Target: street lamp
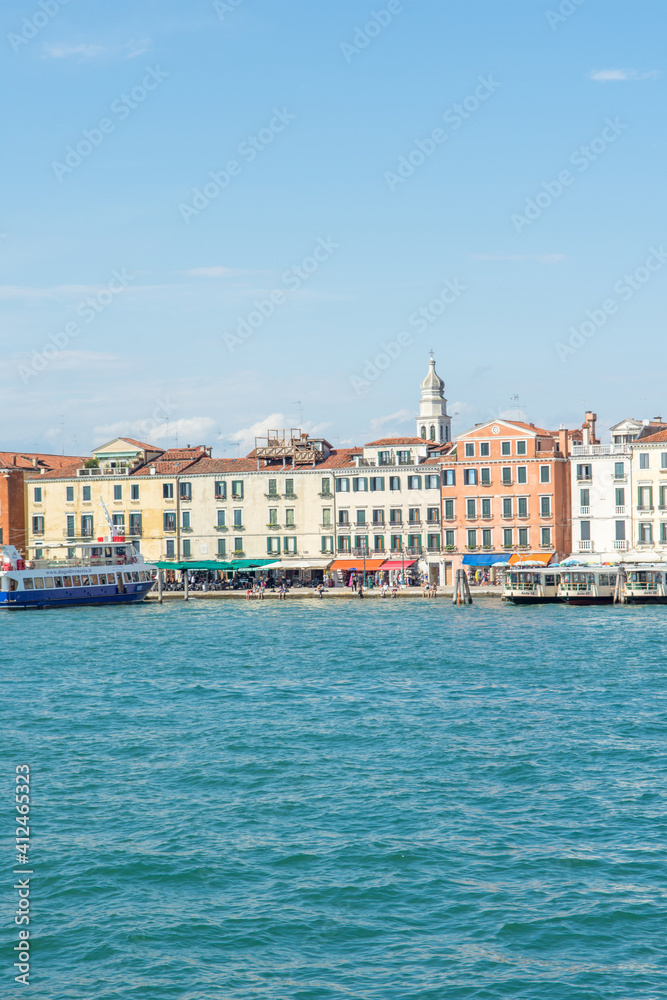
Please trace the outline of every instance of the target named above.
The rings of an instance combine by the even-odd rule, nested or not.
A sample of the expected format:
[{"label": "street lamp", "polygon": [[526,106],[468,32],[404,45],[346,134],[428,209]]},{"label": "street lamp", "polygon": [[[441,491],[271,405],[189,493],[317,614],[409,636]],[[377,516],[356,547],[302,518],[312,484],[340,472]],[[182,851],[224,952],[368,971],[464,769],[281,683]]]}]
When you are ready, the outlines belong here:
[{"label": "street lamp", "polygon": [[362,547],[363,569],[363,586],[366,587],[366,549],[367,545],[365,536],[361,539],[362,543]]}]

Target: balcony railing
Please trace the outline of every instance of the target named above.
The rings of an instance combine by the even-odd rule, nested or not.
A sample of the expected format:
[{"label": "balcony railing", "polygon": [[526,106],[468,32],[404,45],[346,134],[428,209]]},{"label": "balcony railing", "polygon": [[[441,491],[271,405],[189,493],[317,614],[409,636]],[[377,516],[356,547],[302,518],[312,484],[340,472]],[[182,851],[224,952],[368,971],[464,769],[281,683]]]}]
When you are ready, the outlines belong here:
[{"label": "balcony railing", "polygon": [[614,540],[614,549],[619,550],[626,550],[628,547],[628,540]]},{"label": "balcony railing", "polygon": [[597,445],[572,445],[572,456],[581,457],[597,455],[599,456],[628,453],[629,449],[628,445],[620,444],[601,444]]},{"label": "balcony railing", "polygon": [[580,506],[580,515],[583,516],[589,516],[591,510],[590,506]]},{"label": "balcony railing", "polygon": [[615,509],[615,514],[618,515],[624,515],[626,512],[626,508],[623,504],[623,506],[616,506]]},{"label": "balcony railing", "polygon": [[591,540],[579,540],[578,545],[579,551],[593,551],[593,544]]}]

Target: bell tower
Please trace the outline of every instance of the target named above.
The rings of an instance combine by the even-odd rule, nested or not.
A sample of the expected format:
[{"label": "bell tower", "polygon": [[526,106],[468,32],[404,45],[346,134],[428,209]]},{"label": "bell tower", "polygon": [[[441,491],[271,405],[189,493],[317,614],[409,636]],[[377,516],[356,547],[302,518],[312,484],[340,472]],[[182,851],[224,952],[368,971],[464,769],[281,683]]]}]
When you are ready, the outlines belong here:
[{"label": "bell tower", "polygon": [[451,418],[447,412],[447,401],[444,396],[445,382],[436,374],[434,353],[431,351],[429,362],[429,372],[421,383],[421,392],[419,416],[417,422],[417,435],[422,439],[436,443],[443,443],[451,441]]}]

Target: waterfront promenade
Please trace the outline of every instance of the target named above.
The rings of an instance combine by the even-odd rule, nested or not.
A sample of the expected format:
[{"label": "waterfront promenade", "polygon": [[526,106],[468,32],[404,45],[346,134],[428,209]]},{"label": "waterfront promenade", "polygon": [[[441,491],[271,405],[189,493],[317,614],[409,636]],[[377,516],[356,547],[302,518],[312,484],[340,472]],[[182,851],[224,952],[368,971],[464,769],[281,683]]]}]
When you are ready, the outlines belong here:
[{"label": "waterfront promenade", "polygon": [[[325,590],[323,598],[320,598],[316,590],[309,588],[292,588],[284,601],[288,602],[294,599],[324,601],[334,599],[338,599],[359,601],[359,595],[349,588],[338,587]],[[246,590],[228,591],[196,591],[189,594],[188,601],[205,600],[247,600]],[[454,592],[454,586],[438,588],[436,598],[425,598],[420,587],[399,590],[395,596],[396,599],[418,599],[425,601],[445,598],[451,600]],[[498,587],[480,587],[471,589],[473,600],[477,597],[501,597],[503,590]],[[363,599],[392,601],[394,597],[391,592],[383,598],[380,588],[364,590]],[[178,591],[164,591],[162,596],[164,601],[184,601],[184,590]],[[277,590],[273,592],[265,592],[264,600],[279,600],[280,596]],[[157,590],[153,590],[147,596],[146,600],[158,602]],[[256,602],[258,598],[252,597],[250,602]]]}]

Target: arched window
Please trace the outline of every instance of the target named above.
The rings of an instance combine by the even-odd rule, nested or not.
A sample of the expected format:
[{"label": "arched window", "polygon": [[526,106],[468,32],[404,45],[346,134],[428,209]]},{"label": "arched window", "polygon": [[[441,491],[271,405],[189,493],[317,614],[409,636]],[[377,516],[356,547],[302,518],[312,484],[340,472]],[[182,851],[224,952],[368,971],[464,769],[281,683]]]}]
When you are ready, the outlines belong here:
[{"label": "arched window", "polygon": [[427,427],[423,426],[421,428],[421,437],[422,439],[426,439],[426,428]]},{"label": "arched window", "polygon": [[445,438],[444,433],[444,429],[442,425],[440,427],[440,443],[444,442]]},{"label": "arched window", "polygon": [[431,425],[430,430],[430,440],[435,442],[436,438],[435,426]]}]

